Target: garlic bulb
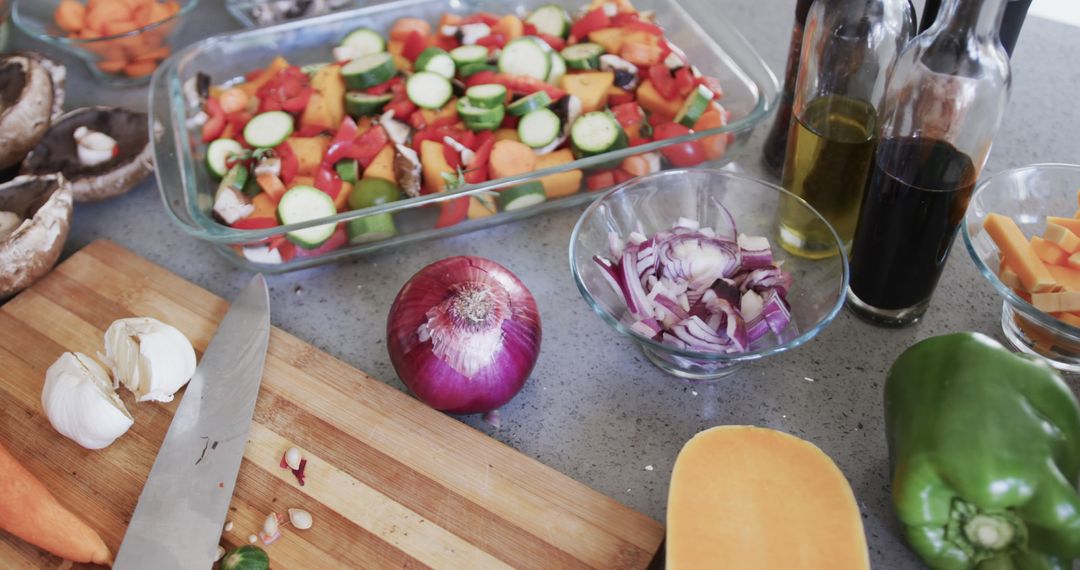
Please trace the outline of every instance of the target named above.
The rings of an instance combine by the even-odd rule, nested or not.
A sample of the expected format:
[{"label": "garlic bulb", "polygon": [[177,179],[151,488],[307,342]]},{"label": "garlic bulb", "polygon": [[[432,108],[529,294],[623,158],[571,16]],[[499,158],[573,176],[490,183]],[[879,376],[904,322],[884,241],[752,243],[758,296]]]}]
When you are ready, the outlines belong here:
[{"label": "garlic bulb", "polygon": [[123,385],[134,393],[138,401],[171,402],[176,392],[186,384],[194,374],[196,366],[196,356],[190,341],[177,329],[152,318],[129,318],[115,321],[105,332],[105,357],[113,371],[116,385]]},{"label": "garlic bulb", "polygon": [[0,241],[5,239],[15,232],[22,224],[24,220],[21,216],[12,212],[4,211],[0,211]]},{"label": "garlic bulb", "polygon": [[85,354],[68,352],[62,355],[47,371],[42,396],[42,407],[54,429],[87,449],[100,449],[109,445],[128,430],[133,424],[133,419],[116,393],[105,369]]}]

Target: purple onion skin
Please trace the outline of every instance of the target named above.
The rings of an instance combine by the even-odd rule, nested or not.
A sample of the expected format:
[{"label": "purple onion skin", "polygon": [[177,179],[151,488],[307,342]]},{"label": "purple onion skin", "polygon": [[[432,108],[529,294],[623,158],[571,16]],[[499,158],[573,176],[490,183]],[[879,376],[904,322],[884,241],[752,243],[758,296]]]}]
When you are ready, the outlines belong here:
[{"label": "purple onion skin", "polygon": [[[452,414],[468,414],[492,411],[506,404],[521,390],[529,376],[539,355],[541,336],[540,316],[534,298],[522,282],[506,268],[492,261],[477,257],[459,256],[441,260],[422,269],[410,279],[398,294],[390,310],[387,325],[388,348],[391,361],[398,375],[417,398],[434,408]],[[418,330],[429,321],[428,312],[453,297],[455,287],[470,283],[486,284],[493,289],[495,302],[508,309],[501,325],[502,343],[492,359],[467,378],[435,352],[432,340],[420,341]]]}]

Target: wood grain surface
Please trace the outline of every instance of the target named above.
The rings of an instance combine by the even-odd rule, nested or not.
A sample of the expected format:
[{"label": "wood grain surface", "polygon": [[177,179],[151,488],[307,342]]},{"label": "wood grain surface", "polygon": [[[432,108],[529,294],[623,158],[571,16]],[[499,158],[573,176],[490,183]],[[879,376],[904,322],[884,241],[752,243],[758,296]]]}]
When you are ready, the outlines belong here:
[{"label": "wood grain surface", "polygon": [[[313,513],[314,528],[301,532],[286,525],[283,538],[267,547],[273,568],[641,568],[649,565],[664,535],[660,524],[378,381],[275,327],[271,335],[263,381],[229,516],[234,527],[221,538],[226,548],[246,543],[269,513],[299,507]],[[65,350],[94,355],[103,350],[103,332],[117,317],[152,316],[177,327],[190,338],[201,357],[229,303],[110,242],[99,240],[72,256],[40,282],[0,308],[0,440],[70,508],[97,529],[115,553],[180,397],[169,404],[135,403],[126,391],[121,392],[136,425],[113,445],[101,451],[88,451],[55,432],[41,411],[40,397],[45,371]],[[0,568],[58,567],[63,562],[9,536],[0,535]],[[278,463],[291,444],[300,448],[308,461],[305,486]]]}]

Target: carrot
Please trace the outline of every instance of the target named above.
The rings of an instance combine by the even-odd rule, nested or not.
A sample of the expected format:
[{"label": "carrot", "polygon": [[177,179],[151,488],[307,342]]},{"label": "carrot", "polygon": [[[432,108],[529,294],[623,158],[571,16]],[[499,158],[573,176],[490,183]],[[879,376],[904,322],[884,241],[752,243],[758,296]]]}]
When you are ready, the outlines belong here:
[{"label": "carrot", "polygon": [[96,62],[97,67],[103,72],[112,74],[121,73],[128,63],[124,60],[114,60],[107,59]]},{"label": "carrot", "polygon": [[[264,192],[260,192],[251,200],[255,210],[248,218],[257,218],[262,217],[276,219],[276,208],[279,197],[275,198]],[[281,187],[284,191],[284,186]]]},{"label": "carrot", "polygon": [[157,67],[157,63],[154,61],[143,61],[128,64],[124,69],[125,74],[131,77],[143,77],[152,74]]},{"label": "carrot", "polygon": [[65,31],[72,33],[80,32],[83,29],[86,12],[85,6],[74,0],[62,0],[58,5],[54,14],[54,18],[58,26]]},{"label": "carrot", "polygon": [[[708,160],[715,160],[723,157],[726,152],[729,141],[729,134],[720,134],[703,137],[700,141],[704,148],[704,154]],[[714,106],[711,106],[698,120],[694,127],[695,131],[707,130],[721,127],[726,124],[725,115],[724,111]]]},{"label": "carrot", "polygon": [[0,496],[0,528],[25,541],[67,560],[100,564],[111,564],[112,554],[99,535],[74,514],[61,505],[43,483],[14,458],[1,444],[0,446]]},{"label": "carrot", "polygon": [[85,26],[97,31],[107,36],[106,26],[111,22],[114,22],[131,19],[131,11],[123,4],[117,0],[98,0],[100,1],[88,9],[85,22]]},{"label": "carrot", "polygon": [[510,140],[500,140],[494,144],[489,161],[489,173],[492,180],[523,174],[535,170],[537,158],[533,150],[525,144]]},{"label": "carrot", "polygon": [[160,61],[166,59],[171,54],[171,50],[169,46],[160,46],[160,47],[147,51],[139,55],[136,59],[136,61],[148,61],[153,60]]},{"label": "carrot", "polygon": [[256,177],[256,181],[258,185],[263,191],[268,198],[272,200],[275,205],[287,190],[283,182],[278,176],[271,174],[261,174]]},{"label": "carrot", "polygon": [[659,63],[662,51],[659,46],[640,43],[623,42],[620,49],[620,57],[638,66],[647,66]]},{"label": "carrot", "polygon": [[167,5],[154,2],[149,4],[148,14],[147,18],[148,20],[147,24],[159,22],[168,18],[175,14],[178,9],[178,7],[174,9]]},{"label": "carrot", "polygon": [[507,41],[515,39],[522,36],[524,32],[524,24],[520,18],[512,14],[509,14],[499,19],[491,29],[493,34],[502,34]]},{"label": "carrot", "polygon": [[115,20],[105,22],[103,30],[104,35],[109,36],[124,34],[138,29],[139,27],[133,20],[127,19]]},{"label": "carrot", "polygon": [[431,33],[431,26],[427,21],[416,18],[401,18],[394,23],[389,32],[390,39],[404,42],[413,31],[419,32],[421,36],[428,37]]},{"label": "carrot", "polygon": [[241,111],[245,109],[249,100],[249,96],[244,90],[237,88],[229,88],[221,94],[219,102],[224,112],[229,114]]},{"label": "carrot", "polygon": [[620,168],[621,168],[633,176],[642,176],[650,173],[651,170],[647,159],[640,155],[634,155],[627,158],[621,163]]}]

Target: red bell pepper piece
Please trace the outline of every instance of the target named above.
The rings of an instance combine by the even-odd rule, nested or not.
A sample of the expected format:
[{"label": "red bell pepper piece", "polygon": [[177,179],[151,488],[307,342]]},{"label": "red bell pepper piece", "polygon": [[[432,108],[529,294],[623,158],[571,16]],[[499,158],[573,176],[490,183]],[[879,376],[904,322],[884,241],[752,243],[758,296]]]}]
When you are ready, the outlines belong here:
[{"label": "red bell pepper piece", "polygon": [[269,249],[278,251],[284,263],[293,259],[296,254],[296,246],[283,235],[270,238],[268,245]]},{"label": "red bell pepper piece", "polygon": [[321,163],[332,167],[342,160],[349,157],[350,151],[354,145],[354,140],[357,135],[358,128],[355,122],[350,116],[346,116],[343,120],[329,146],[327,151]]},{"label": "red bell pepper piece", "polygon": [[[705,160],[704,147],[700,139],[682,143],[672,144],[660,149],[660,153],[673,165],[677,167],[688,167],[695,166]],[[690,133],[690,129],[678,123],[666,122],[654,125],[654,140],[663,140],[683,136]]]},{"label": "red bell pepper piece", "polygon": [[423,113],[421,109],[416,109],[408,118],[407,123],[416,130],[424,130],[427,126]]},{"label": "red bell pepper piece", "polygon": [[418,56],[428,47],[426,38],[419,32],[414,30],[407,37],[403,45],[401,55],[411,62],[415,62]]},{"label": "red bell pepper piece", "polygon": [[470,199],[470,196],[464,196],[440,203],[441,210],[438,218],[436,222],[436,228],[441,228],[453,226],[463,221],[467,218]]},{"label": "red bell pepper piece", "polygon": [[537,36],[538,31],[534,24],[528,22],[524,22],[522,30],[523,30],[523,35],[528,36]]},{"label": "red bell pepper piece", "polygon": [[531,35],[538,37],[550,46],[552,50],[559,52],[566,47],[566,41],[560,37],[543,33],[536,32],[528,35]]},{"label": "red bell pepper piece", "polygon": [[476,41],[476,45],[480,45],[488,48],[490,53],[502,48],[507,44],[506,37],[500,33],[493,33],[480,38]]},{"label": "red bell pepper piece", "polygon": [[259,112],[282,110],[292,113],[298,113],[304,110],[313,92],[308,75],[304,73],[296,66],[290,66],[279,71],[256,92],[260,102]]},{"label": "red bell pepper piece", "polygon": [[274,152],[281,162],[281,169],[280,176],[282,180],[287,186],[291,184],[297,175],[299,164],[298,159],[287,141],[274,148]]},{"label": "red bell pepper piece", "polygon": [[338,224],[334,232],[328,240],[316,248],[312,249],[308,249],[300,247],[295,249],[296,255],[300,257],[317,257],[323,255],[340,248],[348,243],[348,236],[344,224]]},{"label": "red bell pepper piece", "polygon": [[490,131],[484,131],[479,134],[486,135],[484,139],[475,150],[475,155],[464,174],[465,181],[470,184],[478,184],[488,180],[488,169],[487,167],[495,141],[494,136]]},{"label": "red bell pepper piece", "polygon": [[402,78],[400,76],[396,76],[386,82],[372,87],[365,90],[366,93],[373,95],[381,95],[392,90],[394,86],[403,82]]},{"label": "red bell pepper piece", "polygon": [[245,74],[245,82],[249,82],[253,81],[261,76],[266,70],[265,68],[257,68]]},{"label": "red bell pepper piece", "polygon": [[659,36],[663,36],[664,32],[661,27],[653,23],[642,20],[637,12],[623,12],[615,15],[611,20],[612,26],[624,28],[629,31],[643,31],[649,34]]},{"label": "red bell pepper piece", "polygon": [[640,123],[644,121],[644,115],[640,106],[636,103],[625,103],[611,107],[611,111],[618,123],[625,129],[629,127]]},{"label": "red bell pepper piece", "polygon": [[238,133],[242,133],[245,126],[249,122],[253,115],[245,111],[240,111],[227,115],[227,121],[233,128],[233,132]]},{"label": "red bell pepper piece", "polygon": [[461,25],[476,23],[483,23],[491,27],[498,23],[499,17],[496,15],[489,12],[477,12],[464,17],[461,21]]},{"label": "red bell pepper piece", "polygon": [[723,89],[718,78],[707,76],[702,76],[694,79],[696,88],[697,85],[703,85],[714,93],[714,99],[720,99],[723,95]]},{"label": "red bell pepper piece", "polygon": [[213,98],[208,98],[206,105],[206,111],[209,117],[202,129],[202,138],[203,142],[208,143],[219,138],[224,131],[226,123],[226,116],[217,99]]},{"label": "red bell pepper piece", "polygon": [[606,189],[614,185],[615,183],[615,178],[614,173],[610,170],[603,171],[588,175],[585,180],[586,186],[589,191],[596,191]]},{"label": "red bell pepper piece", "polygon": [[267,217],[250,217],[244,219],[238,220],[231,225],[232,228],[243,230],[253,230],[266,229],[276,227],[279,225],[275,218]]},{"label": "red bell pepper piece", "polygon": [[316,172],[314,183],[315,187],[327,194],[333,199],[336,199],[342,188],[343,183],[334,168],[325,164],[321,164]]},{"label": "red bell pepper piece", "polygon": [[319,136],[327,133],[327,128],[320,125],[304,125],[299,129],[293,132],[293,136],[302,138]]},{"label": "red bell pepper piece", "polygon": [[633,136],[628,138],[628,146],[633,147],[643,145],[653,141],[651,138],[646,138],[638,136],[633,138]]},{"label": "red bell pepper piece", "polygon": [[616,184],[620,184],[634,177],[633,175],[626,171],[621,168],[616,168],[611,172],[613,172],[614,182]]},{"label": "red bell pepper piece", "polygon": [[580,40],[581,39],[587,37],[589,33],[604,28],[611,27],[612,23],[610,18],[607,16],[602,7],[591,10],[571,26],[570,35]]},{"label": "red bell pepper piece", "polygon": [[498,75],[495,71],[485,70],[470,75],[465,81],[466,85],[470,87],[476,85],[494,83],[494,78]]},{"label": "red bell pepper piece", "polygon": [[389,137],[382,126],[376,125],[363,133],[355,139],[353,146],[353,150],[350,154],[349,158],[355,158],[363,168],[367,168],[378,154],[390,141]]},{"label": "red bell pepper piece", "polygon": [[312,87],[307,87],[294,96],[288,98],[282,102],[282,110],[295,114],[300,113],[304,111],[314,91]]},{"label": "red bell pepper piece", "polygon": [[526,95],[542,90],[546,91],[553,101],[557,100],[565,96],[565,92],[538,79],[529,76],[519,75],[514,75],[484,71],[474,74],[468,78],[466,85],[470,86],[488,83],[496,83],[504,85],[511,91],[517,94]]},{"label": "red bell pepper piece", "polygon": [[655,64],[649,67],[647,72],[648,78],[656,89],[658,93],[666,99],[674,99],[678,93],[677,85],[668,68],[662,64]]},{"label": "red bell pepper piece", "polygon": [[449,166],[456,172],[461,166],[461,157],[459,151],[452,146],[444,143],[443,146],[443,152],[444,158]]},{"label": "red bell pepper piece", "polygon": [[384,111],[393,111],[393,115],[395,119],[403,121],[407,120],[418,107],[408,99],[404,97],[392,100],[384,107]]},{"label": "red bell pepper piece", "polygon": [[695,79],[689,67],[687,66],[682,66],[675,73],[674,79],[677,92],[680,97],[684,97],[690,93],[696,86]]},{"label": "red bell pepper piece", "polygon": [[434,45],[446,51],[452,50],[460,46],[460,43],[454,35],[449,36],[438,34],[435,39]]},{"label": "red bell pepper piece", "polygon": [[608,99],[608,104],[614,106],[630,103],[636,101],[636,95],[634,91],[625,91],[620,93],[610,93]]}]

